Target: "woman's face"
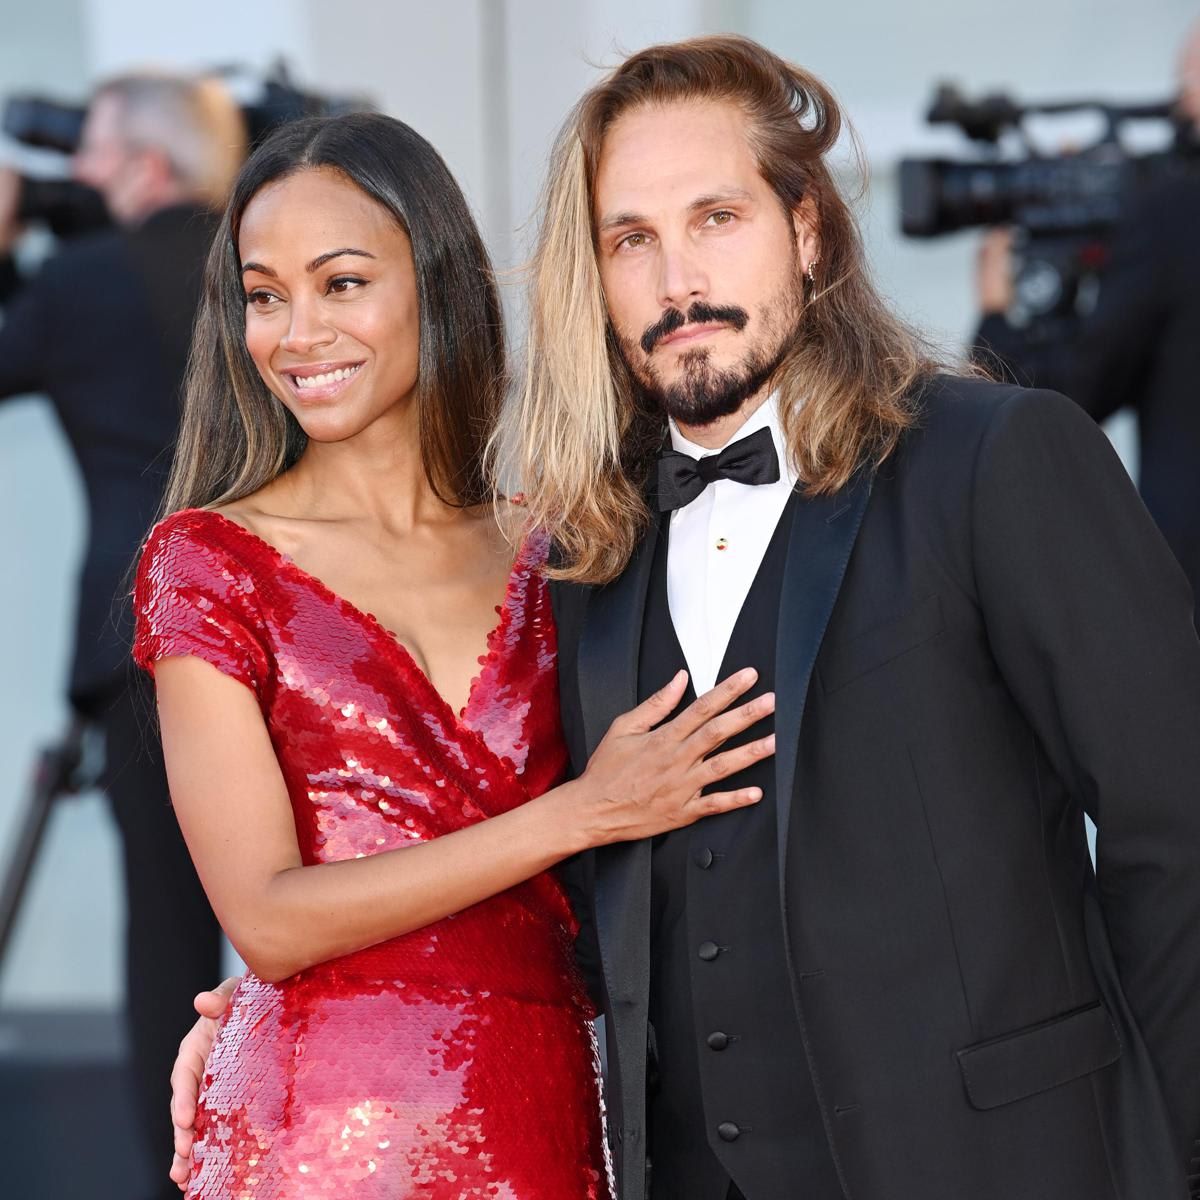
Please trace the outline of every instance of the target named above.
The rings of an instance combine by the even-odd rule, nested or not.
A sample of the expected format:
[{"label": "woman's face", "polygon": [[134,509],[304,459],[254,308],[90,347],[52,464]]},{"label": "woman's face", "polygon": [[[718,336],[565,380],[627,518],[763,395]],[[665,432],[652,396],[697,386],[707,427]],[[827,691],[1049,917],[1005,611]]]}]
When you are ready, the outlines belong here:
[{"label": "woman's face", "polygon": [[338,442],[354,437],[386,416],[408,414],[418,374],[419,318],[415,271],[410,241],[389,212],[337,171],[329,168],[309,168],[263,187],[245,208],[238,241],[246,303],[245,334],[246,346],[266,386],[291,411],[311,441]]}]

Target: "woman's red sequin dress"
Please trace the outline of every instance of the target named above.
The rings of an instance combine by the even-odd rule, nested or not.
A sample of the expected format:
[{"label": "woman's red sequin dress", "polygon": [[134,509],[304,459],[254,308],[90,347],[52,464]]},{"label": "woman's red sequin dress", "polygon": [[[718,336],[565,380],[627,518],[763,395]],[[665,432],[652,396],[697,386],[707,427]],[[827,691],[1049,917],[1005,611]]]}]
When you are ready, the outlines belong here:
[{"label": "woman's red sequin dress", "polygon": [[[224,1022],[204,1080],[189,1196],[202,1200],[292,1200],[352,1196],[359,1200],[603,1200],[609,1196],[591,1008],[572,958],[574,920],[562,886],[548,873],[423,929],[304,971],[276,985],[246,975]],[[567,760],[558,725],[555,636],[546,584],[538,572],[546,549],[532,538],[520,553],[466,709],[455,715],[392,634],[241,526],[213,512],[189,510],[168,517],[151,533],[138,571],[136,660],[145,667],[171,655],[197,655],[251,688],[259,701],[290,795],[304,863],[341,860],[417,844],[514,808],[560,781]]]}]

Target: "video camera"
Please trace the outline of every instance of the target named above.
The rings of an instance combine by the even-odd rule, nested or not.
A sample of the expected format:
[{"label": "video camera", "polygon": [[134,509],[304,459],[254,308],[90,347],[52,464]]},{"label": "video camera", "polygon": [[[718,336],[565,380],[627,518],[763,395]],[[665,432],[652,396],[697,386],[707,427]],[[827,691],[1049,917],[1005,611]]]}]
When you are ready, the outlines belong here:
[{"label": "video camera", "polygon": [[[210,73],[228,83],[234,94],[239,97],[251,147],[257,145],[274,127],[299,118],[373,109],[373,103],[358,97],[324,95],[299,89],[292,81],[285,63],[279,61],[265,77],[250,76],[237,68],[221,68]],[[102,198],[94,190],[65,177],[48,178],[23,176],[17,219],[44,224],[58,237],[69,237],[108,225],[110,220]],[[78,149],[88,108],[34,95],[14,95],[5,100],[0,118],[0,129],[11,138],[27,146],[69,156]]]},{"label": "video camera", "polygon": [[[926,116],[930,124],[956,126],[967,138],[988,148],[986,154],[969,160],[903,158],[899,167],[901,230],[907,237],[928,238],[963,229],[1001,225],[1014,226],[1016,267],[1014,307],[1008,318],[1038,340],[1057,339],[1094,304],[1097,277],[1108,259],[1107,237],[1128,202],[1130,192],[1148,179],[1180,169],[1188,157],[1189,133],[1177,123],[1170,150],[1133,155],[1121,141],[1122,130],[1132,121],[1174,122],[1172,101],[1120,105],[1096,99],[1019,104],[1002,93],[968,101],[954,86],[942,84]],[[1050,155],[1039,152],[1030,139],[1026,122],[1031,116],[1097,113],[1105,124],[1099,139],[1077,150]],[[1017,135],[1024,149],[1020,157],[1003,156],[999,146],[1005,134]]]}]

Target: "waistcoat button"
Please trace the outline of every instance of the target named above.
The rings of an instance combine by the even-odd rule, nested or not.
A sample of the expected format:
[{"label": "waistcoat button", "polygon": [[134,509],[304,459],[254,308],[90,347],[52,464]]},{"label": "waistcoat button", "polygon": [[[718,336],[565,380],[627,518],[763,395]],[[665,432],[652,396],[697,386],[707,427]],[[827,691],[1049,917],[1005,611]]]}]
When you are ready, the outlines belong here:
[{"label": "waistcoat button", "polygon": [[729,1122],[723,1122],[717,1126],[717,1132],[719,1136],[723,1141],[730,1142],[736,1141],[740,1135],[741,1130],[735,1123]]},{"label": "waistcoat button", "polygon": [[721,1051],[727,1048],[730,1039],[726,1033],[717,1031],[708,1035],[706,1040],[708,1047],[715,1051]]},{"label": "waistcoat button", "polygon": [[714,860],[713,852],[709,848],[705,847],[695,851],[694,858],[695,865],[701,869],[707,869],[711,867]]},{"label": "waistcoat button", "polygon": [[721,952],[720,947],[715,943],[711,941],[705,941],[698,947],[698,956],[703,961],[710,962],[716,959]]}]

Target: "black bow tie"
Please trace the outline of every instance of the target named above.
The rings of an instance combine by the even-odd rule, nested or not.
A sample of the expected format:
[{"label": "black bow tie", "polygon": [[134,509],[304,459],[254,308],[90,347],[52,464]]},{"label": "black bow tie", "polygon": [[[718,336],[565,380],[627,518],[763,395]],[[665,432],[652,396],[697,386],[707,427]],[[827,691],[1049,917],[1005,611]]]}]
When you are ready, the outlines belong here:
[{"label": "black bow tie", "polygon": [[719,453],[696,458],[674,450],[662,450],[657,465],[657,504],[660,512],[672,511],[690,503],[702,493],[708,484],[718,479],[729,479],[748,485],[757,485],[775,482],[780,478],[779,462],[770,429],[765,427],[731,444]]}]

